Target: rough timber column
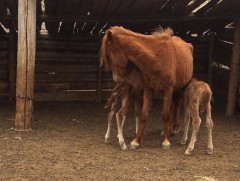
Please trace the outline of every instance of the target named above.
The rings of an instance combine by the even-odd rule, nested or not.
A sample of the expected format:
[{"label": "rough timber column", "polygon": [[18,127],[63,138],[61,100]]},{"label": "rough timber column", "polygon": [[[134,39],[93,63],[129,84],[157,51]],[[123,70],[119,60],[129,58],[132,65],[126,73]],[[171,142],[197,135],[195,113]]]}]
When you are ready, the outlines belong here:
[{"label": "rough timber column", "polygon": [[238,19],[235,23],[235,27],[234,38],[232,55],[231,66],[230,78],[229,82],[228,93],[228,99],[226,111],[226,115],[230,116],[231,115],[235,113],[237,98],[237,90],[238,80],[238,76],[240,61],[240,19]]},{"label": "rough timber column", "polygon": [[32,117],[33,105],[34,83],[35,64],[36,34],[36,0],[18,0],[18,39],[17,62],[17,68],[16,91],[16,109],[15,126],[16,130],[30,130],[30,122]]}]

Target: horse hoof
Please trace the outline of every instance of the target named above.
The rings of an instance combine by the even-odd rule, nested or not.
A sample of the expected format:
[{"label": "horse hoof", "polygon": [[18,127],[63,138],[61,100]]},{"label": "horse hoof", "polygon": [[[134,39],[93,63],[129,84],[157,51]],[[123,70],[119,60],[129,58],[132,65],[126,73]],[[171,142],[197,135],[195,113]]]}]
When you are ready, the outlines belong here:
[{"label": "horse hoof", "polygon": [[108,144],[109,143],[109,139],[107,138],[105,138],[105,143]]},{"label": "horse hoof", "polygon": [[187,148],[184,154],[185,155],[187,156],[190,155],[194,148]]},{"label": "horse hoof", "polygon": [[135,143],[131,143],[130,146],[131,151],[132,150],[137,150],[135,149],[139,148],[139,144]]},{"label": "horse hoof", "polygon": [[213,148],[208,148],[207,151],[208,154],[211,155],[213,154]]},{"label": "horse hoof", "polygon": [[128,150],[128,146],[127,148],[126,144],[120,147],[122,148],[120,149],[124,150]]},{"label": "horse hoof", "polygon": [[187,149],[184,154],[186,156],[188,156],[192,153]]},{"label": "horse hoof", "polygon": [[120,146],[122,150],[127,150],[128,148],[125,143],[124,140],[123,142],[119,142]]},{"label": "horse hoof", "polygon": [[182,139],[181,142],[182,145],[185,145],[186,144],[186,140]]},{"label": "horse hoof", "polygon": [[169,150],[171,146],[171,144],[162,144],[162,149],[167,150]]}]

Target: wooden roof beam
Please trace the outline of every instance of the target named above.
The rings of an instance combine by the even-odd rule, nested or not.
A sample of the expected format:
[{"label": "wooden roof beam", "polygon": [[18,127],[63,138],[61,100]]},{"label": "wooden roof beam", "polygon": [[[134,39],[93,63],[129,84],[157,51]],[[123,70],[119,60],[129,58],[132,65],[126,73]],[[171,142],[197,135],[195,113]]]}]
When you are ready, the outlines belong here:
[{"label": "wooden roof beam", "polygon": [[[164,22],[185,21],[197,21],[218,20],[227,20],[225,19],[235,20],[240,17],[236,16],[226,16],[222,15],[216,16],[196,16],[192,15],[174,16],[161,16],[157,15],[151,16],[130,16],[132,17],[122,15],[116,16],[107,16],[79,15],[50,15],[41,15],[37,17],[38,22],[39,21],[48,22],[59,22],[63,21],[66,22],[70,21],[85,22],[105,22],[114,23],[119,22],[130,23],[134,23],[155,22]],[[2,16],[0,17],[0,21],[3,20],[17,20],[17,17],[8,15],[6,16]]]}]

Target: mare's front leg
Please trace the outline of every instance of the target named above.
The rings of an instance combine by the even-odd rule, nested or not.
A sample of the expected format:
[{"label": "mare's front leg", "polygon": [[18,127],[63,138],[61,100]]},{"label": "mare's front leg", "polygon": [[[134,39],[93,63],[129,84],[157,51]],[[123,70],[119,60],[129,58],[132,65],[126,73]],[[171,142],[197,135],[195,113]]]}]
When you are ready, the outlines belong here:
[{"label": "mare's front leg", "polygon": [[171,87],[167,89],[166,89],[164,93],[163,103],[162,114],[162,119],[164,124],[163,141],[162,145],[163,149],[170,149],[170,147],[171,145],[169,140],[170,136],[170,132],[172,127],[171,120],[171,116],[170,112],[172,100],[173,88]]},{"label": "mare's front leg", "polygon": [[146,123],[148,119],[149,115],[149,112],[151,108],[152,104],[152,100],[153,92],[152,90],[148,88],[144,88],[143,103],[140,119],[140,121],[137,132],[135,139],[131,142],[130,147],[130,149],[137,149],[139,146],[141,142],[145,131]]}]

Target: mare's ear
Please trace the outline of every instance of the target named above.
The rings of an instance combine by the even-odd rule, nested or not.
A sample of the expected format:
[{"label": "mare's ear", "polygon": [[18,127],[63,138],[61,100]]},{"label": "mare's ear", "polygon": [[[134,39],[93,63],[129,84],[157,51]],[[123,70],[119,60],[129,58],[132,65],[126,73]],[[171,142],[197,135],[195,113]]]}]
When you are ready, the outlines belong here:
[{"label": "mare's ear", "polygon": [[113,35],[111,31],[108,31],[107,34],[107,39],[109,44],[111,44],[113,41]]}]

